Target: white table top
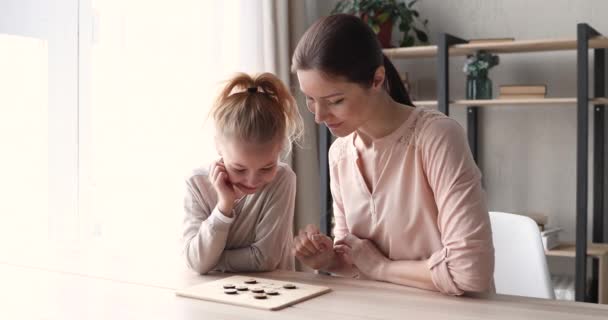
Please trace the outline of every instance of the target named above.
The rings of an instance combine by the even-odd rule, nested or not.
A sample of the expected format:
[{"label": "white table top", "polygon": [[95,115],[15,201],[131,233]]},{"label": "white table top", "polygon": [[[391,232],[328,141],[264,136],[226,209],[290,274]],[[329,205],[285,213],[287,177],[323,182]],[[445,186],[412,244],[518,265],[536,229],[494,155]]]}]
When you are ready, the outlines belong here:
[{"label": "white table top", "polygon": [[154,282],[130,281],[103,276],[27,267],[0,263],[0,319],[60,319],[64,320],[79,319],[249,319],[387,319],[476,319],[608,319],[608,306],[584,303],[568,302],[495,295],[468,297],[449,297],[440,294],[386,283],[348,279],[305,273],[280,271],[255,275],[269,278],[327,286],[332,288],[332,292],[278,311],[266,311],[179,297],[174,292],[176,288],[213,280],[231,275],[223,274],[200,276],[186,270],[165,279],[177,279],[172,285],[165,281],[160,285]]}]

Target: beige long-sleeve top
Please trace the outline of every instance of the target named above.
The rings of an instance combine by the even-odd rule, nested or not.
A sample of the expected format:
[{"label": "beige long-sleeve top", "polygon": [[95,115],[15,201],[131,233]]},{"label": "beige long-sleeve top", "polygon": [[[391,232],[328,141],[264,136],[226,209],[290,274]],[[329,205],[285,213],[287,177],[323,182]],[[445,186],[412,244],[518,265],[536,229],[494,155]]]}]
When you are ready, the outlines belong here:
[{"label": "beige long-sleeve top", "polygon": [[373,187],[371,191],[367,186],[358,165],[359,153],[355,146],[357,133],[335,140],[329,152],[331,187],[334,203],[335,226],[334,233],[337,240],[349,232],[358,237],[372,240],[387,257],[393,260],[430,260],[428,265],[435,285],[441,292],[456,296],[467,291],[493,291],[494,253],[490,223],[484,192],[481,185],[481,174],[473,159],[462,127],[455,121],[436,111],[416,107],[403,125],[390,134],[374,142],[373,149],[363,161],[372,169],[367,179]]},{"label": "beige long-sleeve top", "polygon": [[294,259],[291,253],[291,242],[293,238],[293,220],[296,186],[296,175],[285,163],[279,163],[275,178],[255,194],[247,195],[236,204],[233,218],[228,218],[217,209],[218,196],[208,177],[209,168],[196,169],[186,182],[187,189],[184,206],[183,235],[184,252],[187,264],[192,269],[203,274],[213,270],[231,272],[266,271],[277,269],[293,270]]}]

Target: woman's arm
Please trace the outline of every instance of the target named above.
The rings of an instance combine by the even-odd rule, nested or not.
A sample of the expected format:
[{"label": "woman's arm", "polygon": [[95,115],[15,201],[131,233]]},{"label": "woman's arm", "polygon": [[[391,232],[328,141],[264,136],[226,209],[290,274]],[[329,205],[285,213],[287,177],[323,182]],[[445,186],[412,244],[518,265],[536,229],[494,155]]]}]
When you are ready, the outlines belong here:
[{"label": "woman's arm", "polygon": [[394,261],[388,258],[377,248],[373,242],[367,239],[361,239],[351,234],[348,234],[344,237],[336,242],[336,252],[344,256],[346,261],[351,260],[353,264],[357,267],[362,278],[394,283],[430,290],[438,291],[432,280],[430,271],[425,260],[418,261],[414,260],[409,261],[405,260]]},{"label": "woman's arm", "polygon": [[390,261],[386,264],[379,280],[429,290],[438,291],[432,280],[431,273],[428,267],[428,261],[424,260],[414,261],[416,260],[407,261]]},{"label": "woman's arm", "polygon": [[432,254],[428,260],[428,264],[433,282],[440,291],[452,295],[459,295],[465,292],[479,292],[489,290],[492,286],[494,266],[494,252],[490,222],[484,192],[481,185],[481,174],[472,157],[463,128],[455,120],[448,118],[432,119],[421,131],[418,143],[420,147],[424,170],[433,193],[438,211],[437,224],[441,237],[443,248]]}]

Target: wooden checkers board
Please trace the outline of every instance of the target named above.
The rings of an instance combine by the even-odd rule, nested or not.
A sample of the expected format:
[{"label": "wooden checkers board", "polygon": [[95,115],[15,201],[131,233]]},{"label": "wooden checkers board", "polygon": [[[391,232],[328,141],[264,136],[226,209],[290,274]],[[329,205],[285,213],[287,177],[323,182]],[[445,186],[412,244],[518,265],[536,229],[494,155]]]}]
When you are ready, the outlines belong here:
[{"label": "wooden checkers board", "polygon": [[331,291],[329,287],[317,286],[294,282],[288,282],[255,277],[239,276],[233,276],[205,283],[175,291],[178,296],[193,298],[229,304],[267,310],[278,310],[286,307],[309,299]]}]

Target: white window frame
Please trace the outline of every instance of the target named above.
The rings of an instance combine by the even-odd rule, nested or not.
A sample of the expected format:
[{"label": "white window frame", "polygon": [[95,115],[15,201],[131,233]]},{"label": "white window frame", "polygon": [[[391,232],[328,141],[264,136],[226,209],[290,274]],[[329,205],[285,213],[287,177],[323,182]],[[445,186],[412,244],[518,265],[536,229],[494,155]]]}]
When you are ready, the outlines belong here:
[{"label": "white window frame", "polygon": [[[79,167],[78,152],[78,120],[79,114],[78,97],[78,1],[14,0],[2,0],[0,4],[0,33],[44,39],[48,41],[48,144],[49,156],[48,160],[49,178],[48,182],[49,198],[48,204],[49,216],[48,221],[33,221],[32,223],[48,224],[48,242],[39,244],[40,248],[50,243],[68,247],[78,239],[78,179]],[[32,188],[48,186],[36,186],[33,180]]]}]

